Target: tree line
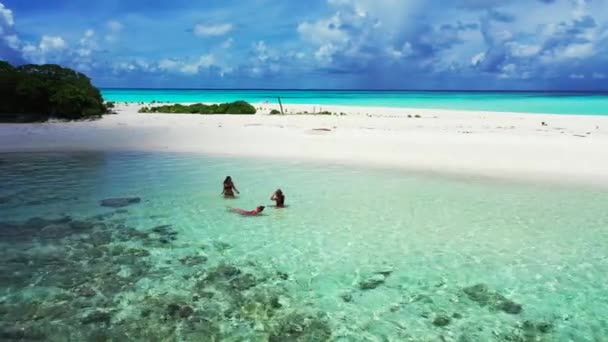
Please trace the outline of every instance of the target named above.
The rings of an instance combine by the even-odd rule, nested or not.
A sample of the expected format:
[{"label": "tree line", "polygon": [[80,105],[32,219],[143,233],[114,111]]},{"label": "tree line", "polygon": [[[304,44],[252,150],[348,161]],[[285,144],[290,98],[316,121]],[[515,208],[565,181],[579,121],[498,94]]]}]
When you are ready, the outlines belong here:
[{"label": "tree line", "polygon": [[51,118],[70,120],[76,120],[99,117],[108,110],[98,89],[92,85],[90,79],[85,75],[71,69],[52,64],[40,65],[29,64],[15,67],[4,61],[0,61],[0,122],[26,122],[45,121]]}]

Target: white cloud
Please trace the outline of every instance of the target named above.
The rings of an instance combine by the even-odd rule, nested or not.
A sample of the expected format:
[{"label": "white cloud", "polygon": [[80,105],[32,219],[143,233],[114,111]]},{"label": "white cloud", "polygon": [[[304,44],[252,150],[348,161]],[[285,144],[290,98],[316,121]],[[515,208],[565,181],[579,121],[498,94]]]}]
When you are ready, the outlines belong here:
[{"label": "white cloud", "polygon": [[200,36],[222,36],[228,33],[233,30],[233,25],[229,23],[224,23],[222,24],[209,25],[203,24],[199,24],[195,25],[194,30],[195,35]]},{"label": "white cloud", "polygon": [[581,43],[579,44],[573,44],[564,46],[556,49],[544,51],[540,58],[541,61],[546,64],[550,64],[563,62],[571,60],[582,59],[586,58],[591,57],[595,54],[594,47],[593,43]]},{"label": "white cloud", "polygon": [[515,57],[529,57],[537,55],[541,50],[541,46],[537,45],[520,44],[515,42],[510,42],[505,45],[510,48],[511,54]]},{"label": "white cloud", "polygon": [[411,18],[417,12],[423,10],[425,6],[429,6],[433,2],[426,0],[357,0],[328,0],[329,4],[334,7],[340,12],[347,11],[353,11],[356,16],[360,17],[373,18],[378,19],[376,25],[381,26],[386,30],[388,34],[396,33],[411,25],[415,25],[413,20],[408,20],[403,18]]},{"label": "white cloud", "polygon": [[210,67],[214,65],[215,60],[213,56],[208,54],[209,55],[204,55],[200,57],[199,58],[198,60],[192,63],[188,63],[183,66],[180,70],[182,72],[188,74],[194,74],[198,73],[201,69],[205,69]]},{"label": "white cloud", "polygon": [[96,39],[96,34],[94,30],[88,28],[80,39],[76,48],[72,52],[72,61],[78,70],[83,71],[88,71],[92,69],[95,65],[97,65],[95,52],[100,49],[98,43]]},{"label": "white cloud", "polygon": [[39,47],[40,50],[44,53],[56,50],[62,50],[67,48],[67,44],[63,38],[59,36],[51,36],[43,35],[40,42]]},{"label": "white cloud", "polygon": [[501,71],[497,76],[502,79],[528,79],[532,76],[530,72],[521,70],[518,66],[512,63],[509,63],[501,68]]},{"label": "white cloud", "polygon": [[233,38],[229,38],[222,42],[221,47],[221,48],[226,49],[230,48],[233,44],[234,41]]},{"label": "white cloud", "polygon": [[327,0],[328,4],[333,13],[315,20],[304,21],[299,23],[297,30],[302,40],[309,43],[311,50],[310,55],[314,56],[316,67],[324,66],[332,66],[338,68],[362,70],[376,63],[382,58],[390,58],[397,61],[413,54],[416,49],[416,42],[420,38],[407,36],[407,32],[413,32],[418,25],[415,20],[407,20],[408,16],[416,17],[417,11],[428,4],[421,0],[404,1],[400,0]]},{"label": "white cloud", "polygon": [[254,50],[256,54],[256,58],[260,61],[262,62],[266,62],[270,57],[269,53],[269,49],[264,41],[259,41],[254,44]]},{"label": "white cloud", "polygon": [[307,55],[303,52],[299,51],[292,51],[294,50],[287,52],[287,56],[288,56],[295,59],[300,59],[300,60],[305,58],[306,56]]},{"label": "white cloud", "polygon": [[607,78],[606,74],[595,72],[594,72],[592,76],[595,79],[605,79]]},{"label": "white cloud", "polygon": [[279,72],[281,68],[281,63],[285,61],[284,57],[289,54],[280,53],[275,49],[267,45],[265,41],[259,41],[254,43],[250,51],[251,57],[249,61],[248,69],[254,77],[261,76],[267,74],[271,74]]},{"label": "white cloud", "polygon": [[180,72],[186,74],[193,75],[198,73],[202,70],[212,67],[215,63],[215,59],[213,55],[209,54],[200,56],[197,60],[191,61],[185,61],[177,59],[164,59],[158,62],[158,69],[165,71]]},{"label": "white cloud", "polygon": [[116,20],[111,20],[107,22],[108,29],[113,32],[117,32],[122,30],[124,26],[122,23]]},{"label": "white cloud", "polygon": [[133,71],[137,70],[137,66],[131,62],[118,62],[113,65],[113,67],[115,70],[116,71]]},{"label": "white cloud", "polygon": [[322,45],[330,43],[335,44],[343,44],[347,42],[349,38],[348,34],[344,31],[340,29],[342,22],[341,16],[337,14],[329,18],[320,20],[312,23],[306,22],[300,23],[297,28],[298,33],[300,34],[302,38],[318,45]]},{"label": "white cloud", "polygon": [[571,74],[569,77],[572,79],[584,79],[585,77],[584,75],[580,74]]},{"label": "white cloud", "polygon": [[486,53],[485,52],[481,52],[472,57],[470,62],[472,66],[476,66],[483,62],[484,61],[486,57]]},{"label": "white cloud", "polygon": [[90,29],[86,30],[83,36],[79,41],[79,45],[76,52],[80,57],[87,57],[91,56],[94,50],[98,49],[98,44],[94,39],[95,31]]},{"label": "white cloud", "polygon": [[16,49],[18,44],[18,37],[14,33],[14,21],[13,12],[9,9],[5,7],[1,2],[0,5],[0,44],[2,44],[2,39],[7,46],[12,49]]},{"label": "white cloud", "polygon": [[562,51],[561,56],[565,58],[585,58],[594,55],[594,47],[592,43],[585,43],[581,44],[575,44],[568,46]]},{"label": "white cloud", "polygon": [[27,43],[21,48],[21,52],[24,58],[29,61],[40,64],[51,62],[57,62],[65,57],[68,45],[62,37],[58,36],[43,35],[40,41],[37,45],[31,43]]},{"label": "white cloud", "polygon": [[587,1],[589,0],[573,0],[574,5],[573,16],[574,18],[578,19],[582,18],[587,15],[588,11],[587,6]]},{"label": "white cloud", "polygon": [[111,67],[116,75],[122,74],[126,72],[154,72],[158,71],[157,65],[153,63],[149,63],[141,58],[137,58],[129,60],[114,62]]},{"label": "white cloud", "polygon": [[331,63],[333,60],[333,55],[340,50],[339,49],[339,48],[334,45],[335,44],[329,43],[319,47],[317,51],[314,54],[315,58],[319,61],[326,64]]},{"label": "white cloud", "polygon": [[406,42],[401,48],[402,49],[395,49],[392,47],[387,47],[386,51],[390,58],[391,57],[397,59],[399,59],[411,56],[413,54],[413,50],[412,46],[410,42]]},{"label": "white cloud", "polygon": [[109,42],[114,42],[118,39],[120,34],[124,27],[124,25],[120,22],[116,20],[111,20],[106,23],[108,31],[108,32],[105,36],[105,40]]},{"label": "white cloud", "polygon": [[15,50],[19,49],[20,43],[18,36],[13,34],[14,35],[10,35],[6,36],[3,38],[9,47]]},{"label": "white cloud", "polygon": [[14,19],[12,10],[11,10],[7,8],[1,3],[0,4],[0,18],[1,22],[0,26],[0,30],[3,25],[1,25],[2,24],[6,25],[6,26],[10,27],[14,26]]},{"label": "white cloud", "polygon": [[166,59],[162,59],[158,64],[159,69],[168,71],[169,70],[173,70],[177,69],[180,64],[180,62],[178,60],[174,59],[170,59],[164,58]]}]

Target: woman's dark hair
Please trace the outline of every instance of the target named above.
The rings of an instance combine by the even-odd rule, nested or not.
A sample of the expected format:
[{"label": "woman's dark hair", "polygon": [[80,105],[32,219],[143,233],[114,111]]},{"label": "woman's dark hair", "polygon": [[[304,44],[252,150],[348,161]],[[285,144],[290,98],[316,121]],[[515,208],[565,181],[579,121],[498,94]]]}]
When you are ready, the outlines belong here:
[{"label": "woman's dark hair", "polygon": [[232,183],[232,181],[231,176],[227,176],[224,181],[224,184],[231,183]]},{"label": "woman's dark hair", "polygon": [[276,194],[282,197],[284,196],[282,191],[281,189],[277,189],[275,192]]},{"label": "woman's dark hair", "polygon": [[260,211],[264,210],[265,207],[263,206],[259,206],[256,208]]}]

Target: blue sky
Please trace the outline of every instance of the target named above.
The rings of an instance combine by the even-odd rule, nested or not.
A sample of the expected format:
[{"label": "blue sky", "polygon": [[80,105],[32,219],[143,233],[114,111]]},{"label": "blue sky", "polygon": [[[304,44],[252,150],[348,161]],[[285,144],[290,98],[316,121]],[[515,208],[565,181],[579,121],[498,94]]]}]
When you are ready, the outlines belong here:
[{"label": "blue sky", "polygon": [[124,0],[85,1],[79,0],[0,0],[0,58],[15,63],[55,63],[72,67],[89,75],[96,85],[104,87],[301,88],[428,89],[535,89],[608,90],[608,0],[447,0],[443,1],[415,0],[240,0],[148,0],[144,1]]}]

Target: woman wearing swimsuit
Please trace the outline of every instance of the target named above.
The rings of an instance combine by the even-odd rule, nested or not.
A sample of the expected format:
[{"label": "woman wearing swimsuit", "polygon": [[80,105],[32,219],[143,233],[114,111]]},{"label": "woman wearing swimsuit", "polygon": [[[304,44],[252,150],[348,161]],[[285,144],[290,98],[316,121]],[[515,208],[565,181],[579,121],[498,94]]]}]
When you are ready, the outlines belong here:
[{"label": "woman wearing swimsuit", "polygon": [[240,194],[239,192],[232,181],[231,177],[229,176],[224,180],[223,184],[223,188],[222,195],[227,198],[234,198],[235,196],[234,191],[238,194]]},{"label": "woman wearing swimsuit", "polygon": [[263,206],[258,206],[256,209],[252,210],[246,210],[238,208],[229,208],[230,211],[241,215],[248,216],[254,216],[259,214],[263,211],[265,207]]},{"label": "woman wearing swimsuit", "polygon": [[273,201],[275,201],[277,209],[278,208],[284,208],[285,204],[284,205],[285,199],[285,197],[281,189],[277,189],[272,196],[270,200]]}]

